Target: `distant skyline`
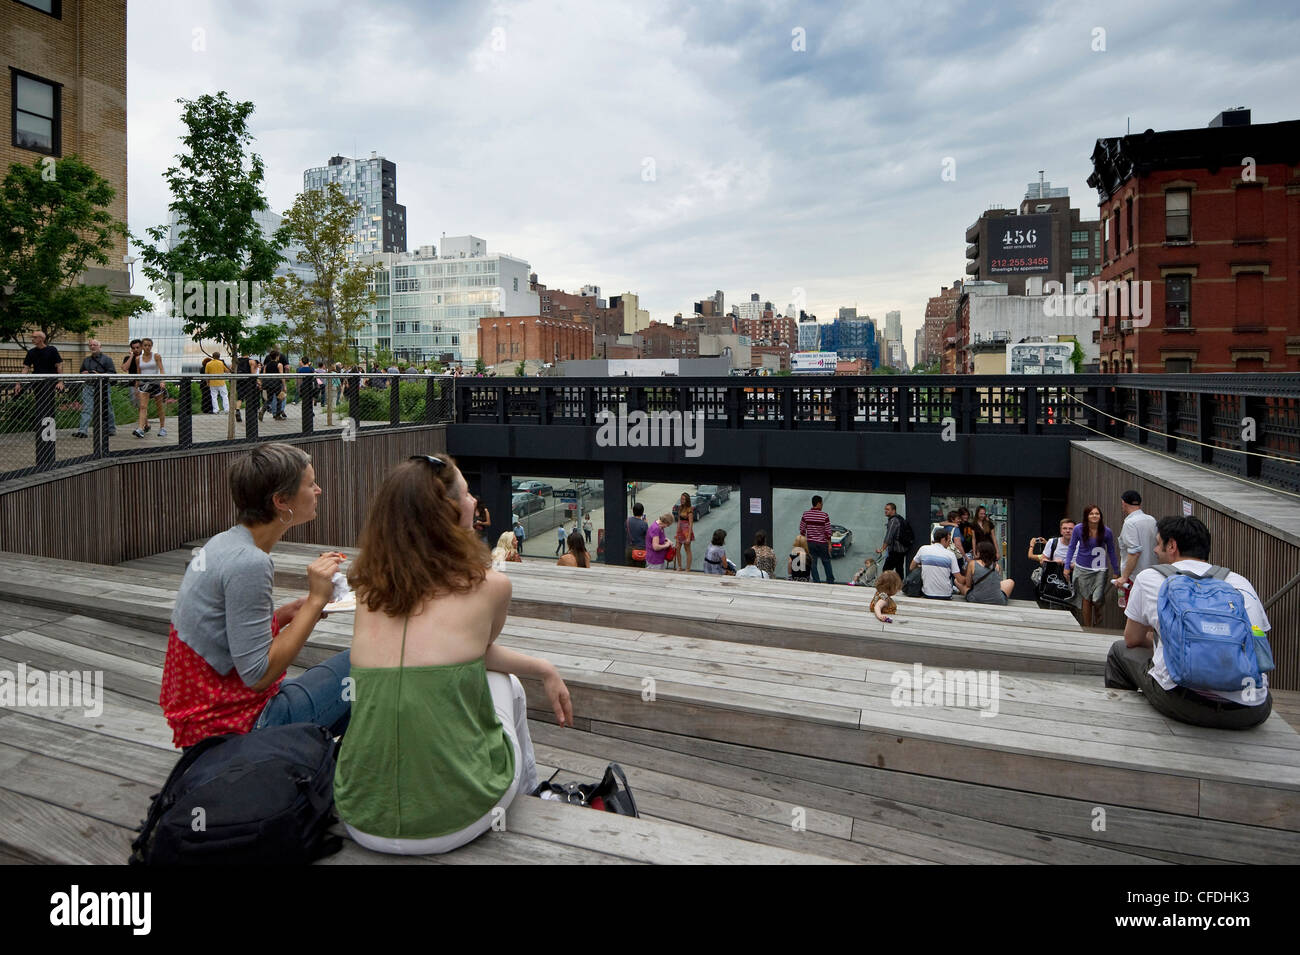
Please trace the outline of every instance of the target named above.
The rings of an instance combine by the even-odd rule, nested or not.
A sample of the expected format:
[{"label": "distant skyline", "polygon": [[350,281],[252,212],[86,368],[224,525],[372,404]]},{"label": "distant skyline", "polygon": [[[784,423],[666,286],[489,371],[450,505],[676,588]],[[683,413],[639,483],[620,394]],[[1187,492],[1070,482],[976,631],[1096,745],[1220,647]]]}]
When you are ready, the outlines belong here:
[{"label": "distant skyline", "polygon": [[[442,233],[481,235],[493,250],[524,257],[545,285],[573,292],[593,283],[607,296],[631,290],[660,322],[722,288],[730,305],[756,292],[781,310],[804,289],[807,310],[827,321],[844,305],[883,321],[886,311],[900,310],[905,343],[921,324],[927,298],[965,273],[964,229],[991,205],[1015,206],[1040,169],[1055,186],[1066,186],[1086,219],[1097,218],[1096,192],[1086,186],[1094,140],[1134,130],[1202,127],[1223,108],[1247,105],[1256,124],[1300,118],[1293,87],[1300,72],[1300,16],[1285,3],[1240,4],[1197,11],[1173,2],[1027,5],[928,3],[909,7],[804,3],[725,4],[588,2],[280,3],[131,1],[128,5],[129,224],[134,234],[168,219],[164,173],[179,148],[179,99],[221,90],[257,105],[250,125],[267,169],[266,196],[281,214],[302,188],[302,172],[336,154],[368,157],[373,150],[398,164],[398,200],[408,207],[408,248],[439,243]],[[940,178],[947,158],[955,161],[955,180]]]}]

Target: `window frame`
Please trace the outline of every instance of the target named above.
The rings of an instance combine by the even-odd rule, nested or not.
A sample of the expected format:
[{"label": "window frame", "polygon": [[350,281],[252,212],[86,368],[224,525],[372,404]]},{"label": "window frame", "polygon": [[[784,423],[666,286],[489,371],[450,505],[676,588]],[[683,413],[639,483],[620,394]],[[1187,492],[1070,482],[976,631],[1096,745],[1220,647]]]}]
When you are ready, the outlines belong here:
[{"label": "window frame", "polygon": [[15,0],[20,4],[45,15],[50,16],[56,19],[62,19],[62,0],[51,0],[51,10],[47,11],[36,6],[29,0]]},{"label": "window frame", "polygon": [[[1165,242],[1192,242],[1191,210],[1190,203],[1192,190],[1184,188],[1174,188],[1165,190]],[[1181,195],[1186,197],[1187,207],[1184,213],[1171,213],[1169,209],[1169,200],[1172,195]],[[1170,230],[1170,224],[1171,216],[1185,218],[1186,222],[1185,235],[1171,235]]]},{"label": "window frame", "polygon": [[[1189,273],[1176,273],[1165,276],[1165,326],[1173,328],[1191,328],[1190,308],[1192,295],[1193,275]],[[1178,303],[1172,303],[1169,295],[1171,282],[1182,281],[1186,283],[1186,298]],[[1183,311],[1181,320],[1176,322],[1170,319],[1170,309],[1176,304],[1181,304]]]},{"label": "window frame", "polygon": [[[14,148],[62,159],[61,123],[62,119],[62,96],[63,84],[11,66],[11,144]],[[20,77],[49,86],[53,89],[52,148],[47,150],[21,144],[18,139],[18,127],[17,118],[20,111],[18,104],[18,81]],[[26,110],[21,111],[30,115],[39,116]]]}]

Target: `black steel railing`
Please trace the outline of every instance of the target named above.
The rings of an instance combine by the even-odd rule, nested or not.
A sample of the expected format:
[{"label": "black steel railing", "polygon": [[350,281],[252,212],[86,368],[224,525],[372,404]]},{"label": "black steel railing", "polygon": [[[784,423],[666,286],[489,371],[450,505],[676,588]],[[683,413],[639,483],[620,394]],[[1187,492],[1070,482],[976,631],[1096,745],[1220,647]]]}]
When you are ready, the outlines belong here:
[{"label": "black steel railing", "polygon": [[[368,373],[319,373],[312,375],[289,372],[276,376],[236,374],[163,376],[89,375],[0,375],[0,483],[92,461],[212,446],[240,445],[336,431],[344,435],[448,423],[454,420],[455,390],[449,375]],[[237,420],[231,422],[228,407],[239,407]],[[224,390],[210,384],[224,380]],[[141,422],[142,400],[148,404]]]},{"label": "black steel railing", "polygon": [[1230,473],[1300,491],[1300,375],[1246,374],[1204,375],[1154,375],[943,376],[656,378],[461,378],[456,381],[458,424],[598,426],[600,411],[699,414],[711,429],[746,430],[1040,435],[1120,438]]}]

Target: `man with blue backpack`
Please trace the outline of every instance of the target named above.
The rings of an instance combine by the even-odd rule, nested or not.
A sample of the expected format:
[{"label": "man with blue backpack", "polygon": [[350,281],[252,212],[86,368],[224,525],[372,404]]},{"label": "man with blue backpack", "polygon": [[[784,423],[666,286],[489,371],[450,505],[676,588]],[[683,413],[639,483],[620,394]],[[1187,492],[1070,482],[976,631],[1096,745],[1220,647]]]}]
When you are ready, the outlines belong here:
[{"label": "man with blue backpack", "polygon": [[1274,666],[1266,634],[1270,626],[1261,601],[1247,578],[1208,563],[1211,540],[1209,529],[1196,517],[1166,517],[1157,523],[1155,553],[1160,563],[1135,575],[1125,610],[1127,621],[1123,639],[1111,646],[1106,662],[1105,684],[1108,688],[1139,689],[1159,713],[1182,722],[1213,728],[1246,729],[1264,722],[1272,712],[1266,672]]}]

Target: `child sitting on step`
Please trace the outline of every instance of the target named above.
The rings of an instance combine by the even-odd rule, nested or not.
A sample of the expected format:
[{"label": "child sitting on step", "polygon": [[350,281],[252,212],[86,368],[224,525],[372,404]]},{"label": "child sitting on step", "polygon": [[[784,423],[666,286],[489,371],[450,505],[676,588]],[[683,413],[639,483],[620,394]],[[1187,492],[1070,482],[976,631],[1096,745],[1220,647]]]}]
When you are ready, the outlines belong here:
[{"label": "child sitting on step", "polygon": [[877,590],[869,605],[876,618],[882,622],[893,623],[891,615],[897,613],[897,606],[892,597],[902,590],[902,582],[900,576],[894,571],[885,571],[879,575],[876,581]]}]

